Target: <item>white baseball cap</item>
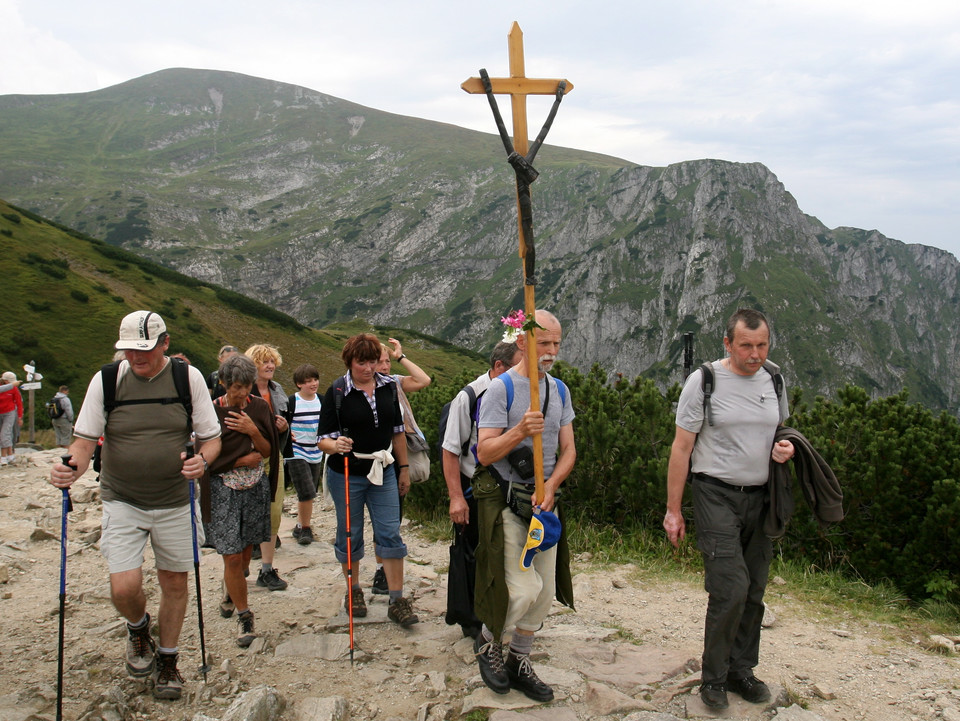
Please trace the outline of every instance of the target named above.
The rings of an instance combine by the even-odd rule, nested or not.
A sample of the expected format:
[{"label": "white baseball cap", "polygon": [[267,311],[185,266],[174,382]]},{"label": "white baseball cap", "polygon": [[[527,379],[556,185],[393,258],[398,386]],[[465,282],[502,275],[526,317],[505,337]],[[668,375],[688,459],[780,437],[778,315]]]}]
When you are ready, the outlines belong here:
[{"label": "white baseball cap", "polygon": [[4,384],[11,383],[17,380],[15,373],[11,372],[12,371],[7,371],[2,374],[2,380]]},{"label": "white baseball cap", "polygon": [[129,314],[123,318],[120,326],[119,339],[115,345],[117,350],[132,350],[149,351],[154,349],[161,335],[166,333],[166,327],[162,318],[157,314],[151,311],[140,310]]}]

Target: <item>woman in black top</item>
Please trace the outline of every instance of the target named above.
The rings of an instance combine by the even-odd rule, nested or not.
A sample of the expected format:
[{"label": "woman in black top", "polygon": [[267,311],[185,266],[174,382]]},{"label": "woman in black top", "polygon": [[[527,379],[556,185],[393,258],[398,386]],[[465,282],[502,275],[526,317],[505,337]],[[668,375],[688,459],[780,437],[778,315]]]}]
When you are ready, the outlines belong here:
[{"label": "woman in black top", "polygon": [[[335,505],[337,522],[335,553],[342,566],[348,584],[353,581],[352,594],[348,585],[347,604],[352,595],[352,614],[358,617],[366,616],[366,607],[359,581],[359,562],[364,555],[363,532],[363,507],[367,507],[376,538],[376,554],[383,559],[389,592],[388,618],[405,627],[419,622],[409,600],[403,597],[403,559],[408,553],[400,535],[399,495],[406,493],[409,488],[406,441],[396,385],[390,377],[376,372],[381,348],[379,340],[373,334],[361,334],[348,339],[341,356],[348,371],[328,389],[322,403],[319,423],[320,449],[328,455],[327,484]],[[347,564],[345,459],[349,473],[350,519],[350,569]],[[394,470],[394,459],[399,469],[399,479]]]}]

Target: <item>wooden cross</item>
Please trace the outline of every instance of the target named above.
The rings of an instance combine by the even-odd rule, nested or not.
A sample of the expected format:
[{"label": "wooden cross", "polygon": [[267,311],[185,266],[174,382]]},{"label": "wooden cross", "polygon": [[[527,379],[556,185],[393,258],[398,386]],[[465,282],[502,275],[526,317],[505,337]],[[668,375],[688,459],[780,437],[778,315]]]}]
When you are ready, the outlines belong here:
[{"label": "wooden cross", "polygon": [[[557,95],[561,83],[565,83],[563,94],[569,93],[573,88],[572,83],[563,79],[538,79],[526,77],[523,46],[523,32],[515,20],[508,34],[508,46],[510,78],[490,78],[493,94],[510,94],[511,98],[514,149],[520,156],[527,156],[529,144],[526,109],[526,99],[528,95]],[[528,374],[530,381],[530,410],[540,410],[539,387],[537,381],[539,375],[535,331],[530,329],[526,334],[526,358]],[[535,473],[535,499],[538,504],[544,496],[544,479],[542,435],[538,434],[533,437],[533,450]],[[527,273],[527,265],[524,261],[524,313],[528,319],[534,319],[536,309],[534,280]],[[526,249],[532,246],[532,239],[525,238],[518,187],[518,212],[519,256],[526,262]],[[461,84],[461,89],[472,94],[482,94],[486,92],[481,77],[471,77]]]}]

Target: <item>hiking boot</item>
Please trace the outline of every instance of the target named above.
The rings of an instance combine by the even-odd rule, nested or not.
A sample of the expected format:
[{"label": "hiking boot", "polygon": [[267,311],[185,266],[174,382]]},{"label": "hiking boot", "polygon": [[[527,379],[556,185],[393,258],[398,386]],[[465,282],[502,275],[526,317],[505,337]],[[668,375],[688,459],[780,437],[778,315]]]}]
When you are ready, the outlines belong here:
[{"label": "hiking boot", "polygon": [[477,659],[481,677],[487,687],[499,694],[505,694],[509,692],[511,684],[504,665],[502,644],[492,641],[486,642],[481,633],[474,640],[474,651]]},{"label": "hiking boot", "polygon": [[286,581],[282,580],[275,569],[270,569],[268,572],[261,569],[256,582],[257,586],[268,588],[271,591],[280,591],[286,589],[288,585]]},{"label": "hiking boot", "polygon": [[725,685],[722,683],[707,683],[700,686],[700,697],[705,706],[714,709],[726,709],[729,705]]},{"label": "hiking boot", "polygon": [[373,578],[372,591],[373,595],[388,595],[389,593],[385,572],[382,566],[377,569]]},{"label": "hiking boot", "polygon": [[248,648],[257,637],[254,628],[254,613],[249,609],[242,613],[238,614],[237,619],[238,626],[237,645],[242,648]]},{"label": "hiking boot", "polygon": [[293,536],[297,541],[299,545],[303,546],[310,545],[315,539],[311,527],[307,526],[304,527],[296,526],[293,532]]},{"label": "hiking boot", "polygon": [[732,691],[738,694],[745,700],[751,703],[756,704],[763,703],[770,700],[771,696],[770,690],[766,684],[752,675],[747,677],[738,679],[732,679],[728,678],[726,686],[728,690]]},{"label": "hiking boot", "polygon": [[519,655],[509,651],[505,664],[507,674],[511,687],[520,691],[532,700],[540,702],[548,702],[554,700],[554,693],[551,687],[546,684],[538,677],[531,665],[528,654]]},{"label": "hiking boot", "polygon": [[156,645],[150,633],[150,617],[147,613],[146,620],[141,628],[133,628],[127,623],[128,635],[126,649],[126,668],[129,675],[133,677],[146,677],[152,674],[156,666]]},{"label": "hiking boot", "polygon": [[154,681],[153,696],[158,699],[171,700],[177,700],[181,698],[183,684],[184,680],[177,669],[178,654],[157,653],[157,666],[153,676]]},{"label": "hiking boot", "polygon": [[[362,590],[358,587],[352,588],[352,614],[354,618],[359,618],[366,617],[367,613],[367,608]],[[344,605],[344,610],[350,609],[351,599],[351,595],[349,592],[345,594]]]},{"label": "hiking boot", "polygon": [[219,605],[220,615],[224,618],[230,618],[233,614],[235,610],[235,605],[225,588],[222,584],[223,595]]},{"label": "hiking boot", "polygon": [[395,600],[388,608],[388,617],[402,627],[407,628],[419,622],[418,616],[414,612],[410,600],[404,597]]}]

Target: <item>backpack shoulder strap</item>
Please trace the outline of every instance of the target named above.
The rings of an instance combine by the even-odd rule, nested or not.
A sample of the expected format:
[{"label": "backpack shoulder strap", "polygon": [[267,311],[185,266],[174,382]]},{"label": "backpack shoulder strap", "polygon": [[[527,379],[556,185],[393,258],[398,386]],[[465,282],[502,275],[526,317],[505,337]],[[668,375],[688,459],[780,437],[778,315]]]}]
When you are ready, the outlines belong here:
[{"label": "backpack shoulder strap", "polygon": [[188,431],[192,432],[193,428],[192,415],[193,408],[189,377],[189,365],[180,358],[171,358],[173,378],[179,402],[184,406],[187,416]]},{"label": "backpack shoulder strap", "polygon": [[117,406],[116,397],[116,388],[119,371],[120,360],[101,366],[101,380],[103,388],[103,402],[105,414],[108,415]]},{"label": "backpack shoulder strap", "polygon": [[186,407],[188,414],[192,414],[192,397],[189,378],[189,365],[180,358],[171,358],[172,366],[172,373],[178,397],[180,403]]},{"label": "backpack shoulder strap", "polygon": [[775,390],[778,400],[782,398],[784,387],[784,381],[779,366],[771,361],[767,360],[763,365],[764,369],[771,375],[774,384]]},{"label": "backpack shoulder strap", "polygon": [[467,396],[470,417],[473,422],[474,418],[478,401],[478,397],[473,387],[468,384],[463,389]]},{"label": "backpack shoulder strap", "polygon": [[509,374],[509,372],[503,372],[498,378],[504,383],[506,390],[506,409],[508,413],[511,408],[514,396],[514,385],[512,379]]},{"label": "backpack shoulder strap", "polygon": [[783,413],[780,403],[782,399],[784,390],[784,380],[780,370],[779,366],[771,361],[767,360],[763,365],[764,369],[770,374],[773,382],[778,403],[778,410],[780,414],[780,423],[783,424]]},{"label": "backpack shoulder strap", "polygon": [[715,381],[712,364],[708,362],[701,365],[701,385],[703,393],[703,403],[704,411],[710,426],[714,425],[712,412],[711,399],[715,386]]},{"label": "backpack shoulder strap", "polygon": [[561,402],[561,412],[564,405],[565,405],[567,393],[567,388],[563,381],[558,378],[553,377],[555,382]]}]

